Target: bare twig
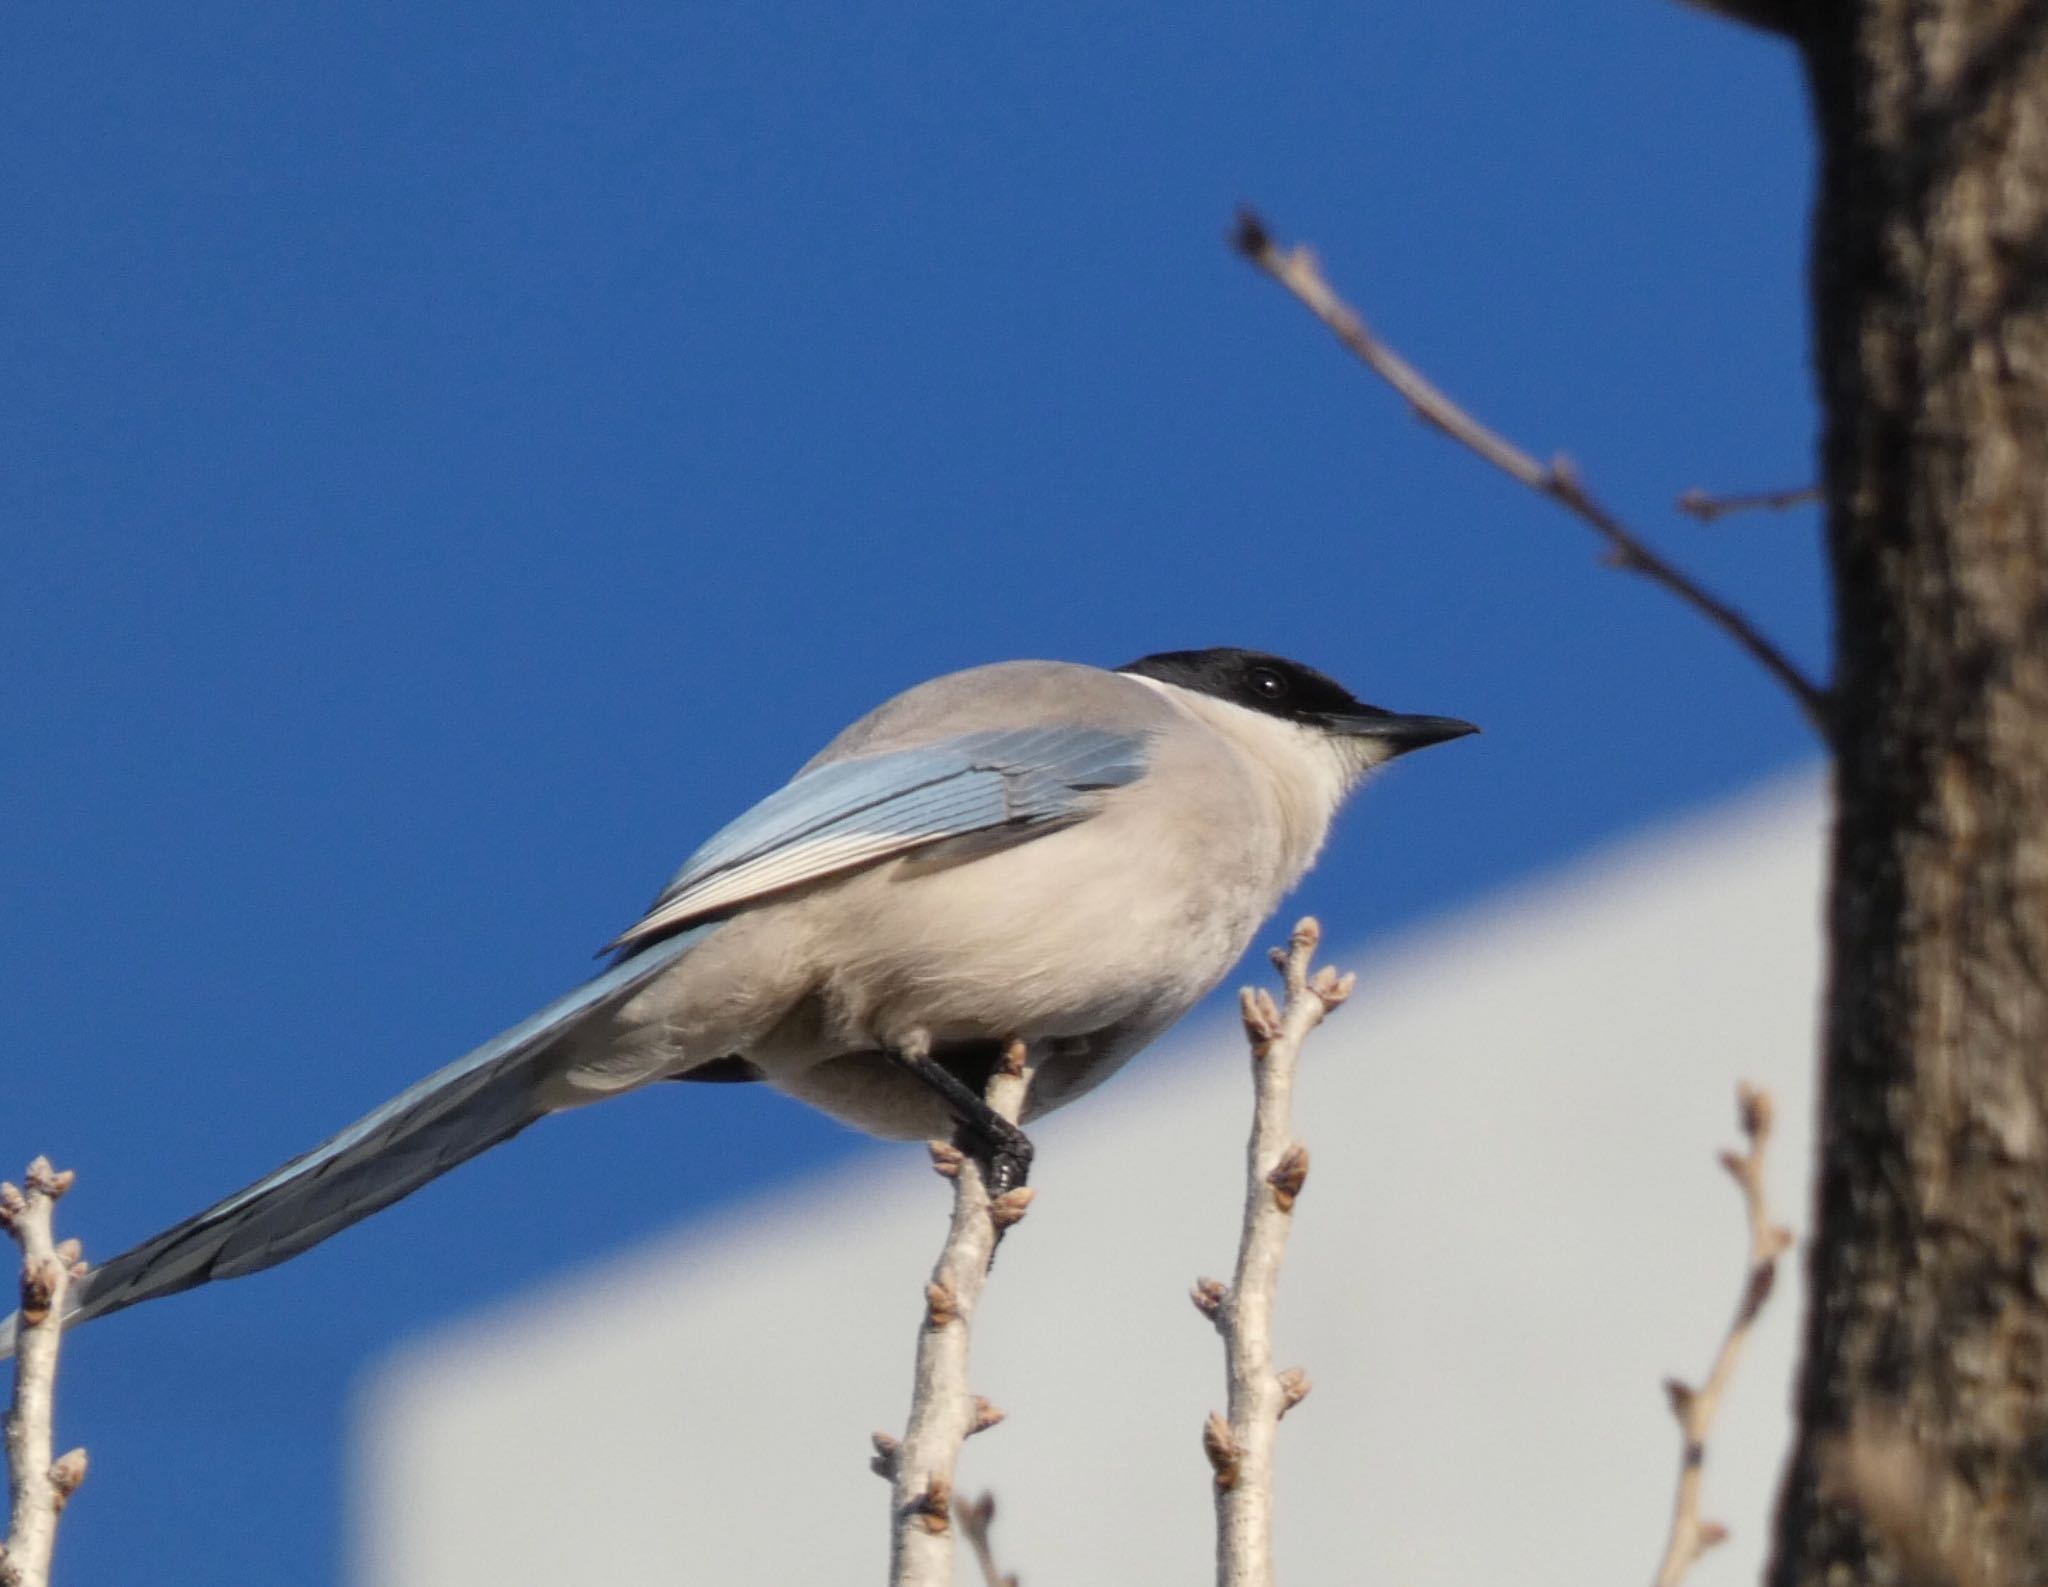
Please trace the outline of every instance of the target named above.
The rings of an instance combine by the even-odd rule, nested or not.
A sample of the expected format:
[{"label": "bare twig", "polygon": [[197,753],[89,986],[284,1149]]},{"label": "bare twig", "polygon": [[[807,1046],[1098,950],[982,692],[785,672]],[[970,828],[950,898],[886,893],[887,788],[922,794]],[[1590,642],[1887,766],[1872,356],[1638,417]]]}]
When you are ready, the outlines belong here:
[{"label": "bare twig", "polygon": [[997,1564],[991,1538],[991,1529],[996,1509],[994,1493],[985,1492],[973,1501],[961,1500],[956,1502],[956,1515],[974,1553],[986,1587],[1019,1587],[1019,1577],[1013,1573],[1003,1573]]},{"label": "bare twig", "polygon": [[1242,210],[1232,241],[1239,252],[1316,315],[1347,348],[1407,401],[1416,415],[1518,481],[1576,514],[1607,544],[1609,565],[1641,576],[1667,590],[1729,636],[1788,691],[1824,741],[1831,736],[1827,693],[1741,613],[1662,557],[1588,491],[1570,460],[1560,455],[1545,464],[1483,424],[1382,341],[1328,283],[1314,254],[1305,247],[1282,248],[1255,212]]},{"label": "bare twig", "polygon": [[1745,1278],[1737,1308],[1706,1380],[1696,1390],[1673,1378],[1664,1384],[1682,1436],[1680,1473],[1666,1548],[1655,1578],[1656,1587],[1676,1587],[1700,1556],[1727,1537],[1726,1528],[1701,1518],[1701,1498],[1707,1439],[1723,1397],[1733,1377],[1743,1347],[1773,1288],[1779,1261],[1794,1241],[1791,1231],[1771,1221],[1765,1182],[1766,1154],[1773,1121],[1773,1102],[1768,1092],[1744,1084],[1738,1091],[1739,1118],[1748,1146],[1744,1152],[1724,1151],[1719,1160],[1742,1192],[1748,1229],[1748,1251]]},{"label": "bare twig", "polygon": [[1217,1579],[1220,1587],[1270,1587],[1273,1454],[1279,1420],[1308,1393],[1308,1377],[1298,1368],[1276,1373],[1272,1363],[1271,1333],[1279,1273],[1294,1209],[1306,1181],[1310,1156],[1290,1132],[1291,1091],[1302,1045],[1310,1032],[1351,994],[1356,979],[1327,968],[1310,973],[1321,930],[1311,917],[1295,927],[1287,948],[1272,954],[1284,982],[1284,1004],[1260,988],[1241,993],[1241,1010],[1251,1048],[1256,1107],[1247,1153],[1247,1191],[1234,1280],[1227,1287],[1210,1278],[1198,1281],[1192,1294],[1197,1308],[1213,1321],[1225,1343],[1229,1414],[1210,1414],[1202,1442],[1213,1471],[1217,1516]]},{"label": "bare twig", "polygon": [[1819,486],[1805,486],[1768,491],[1716,495],[1697,487],[1689,489],[1676,500],[1677,508],[1706,524],[1727,516],[1758,511],[1782,511],[1819,501],[1821,494]]},{"label": "bare twig", "polygon": [[[1032,1192],[1022,1186],[991,1199],[975,1158],[941,1142],[932,1144],[934,1168],[954,1183],[954,1209],[948,1236],[926,1289],[926,1315],[918,1338],[912,1407],[902,1440],[876,1435],[875,1469],[892,1482],[890,1587],[949,1587],[953,1580],[953,1472],[963,1440],[1001,1420],[1001,1412],[968,1390],[970,1322],[1001,1233],[1025,1214]],[[1026,1044],[1015,1041],[987,1084],[986,1099],[999,1115],[1014,1122],[1020,1117],[1032,1072]]]},{"label": "bare twig", "polygon": [[76,1241],[55,1243],[52,1224],[53,1204],[72,1186],[73,1173],[55,1171],[47,1158],[38,1157],[28,1167],[24,1190],[10,1183],[0,1184],[0,1222],[19,1245],[23,1259],[17,1334],[15,1394],[5,1430],[12,1496],[10,1531],[0,1562],[0,1583],[8,1587],[47,1587],[59,1516],[86,1475],[86,1453],[80,1448],[53,1459],[54,1393],[66,1292],[83,1259]]}]

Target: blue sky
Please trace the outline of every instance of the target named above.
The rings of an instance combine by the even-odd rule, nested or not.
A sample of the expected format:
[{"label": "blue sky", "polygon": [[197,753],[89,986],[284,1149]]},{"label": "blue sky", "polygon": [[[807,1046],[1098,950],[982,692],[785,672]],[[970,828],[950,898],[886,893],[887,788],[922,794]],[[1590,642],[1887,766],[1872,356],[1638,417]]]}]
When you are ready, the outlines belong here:
[{"label": "blue sky", "polygon": [[[1151,650],[1233,642],[1299,654],[1383,705],[1475,718],[1484,738],[1398,767],[1351,813],[1302,897],[1344,942],[1384,933],[1814,752],[1794,711],[1731,646],[1654,591],[1601,568],[1584,529],[1421,428],[1221,241],[1239,201],[1302,238],[1392,341],[1532,451],[1571,451],[1595,487],[1818,667],[1827,629],[1812,513],[1694,525],[1668,510],[1682,488],[1797,484],[1812,472],[1801,270],[1810,144],[1790,53],[1675,4],[1214,5],[210,5],[17,10],[0,20],[0,549],[0,982],[6,986],[0,1164],[46,1150],[81,1173],[65,1223],[104,1255],[238,1186],[570,984],[704,834],[776,784],[847,718],[932,672],[1014,655],[1119,663]],[[352,1376],[405,1331],[832,1155],[868,1147],[752,1088],[671,1088],[549,1124],[286,1269],[124,1314],[73,1338],[60,1429],[96,1458],[61,1545],[67,1583],[335,1581],[343,1570],[343,1423]]]}]

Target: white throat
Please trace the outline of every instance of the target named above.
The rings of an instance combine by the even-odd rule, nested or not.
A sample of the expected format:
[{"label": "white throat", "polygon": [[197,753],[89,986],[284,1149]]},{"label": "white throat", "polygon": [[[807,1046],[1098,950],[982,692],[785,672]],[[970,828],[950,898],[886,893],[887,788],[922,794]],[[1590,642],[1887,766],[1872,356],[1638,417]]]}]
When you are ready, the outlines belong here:
[{"label": "white throat", "polygon": [[1310,868],[1323,845],[1336,812],[1366,772],[1386,758],[1383,747],[1370,740],[1336,737],[1316,728],[1232,703],[1219,697],[1136,674],[1130,674],[1204,722],[1241,753],[1271,789],[1280,823],[1289,888]]}]

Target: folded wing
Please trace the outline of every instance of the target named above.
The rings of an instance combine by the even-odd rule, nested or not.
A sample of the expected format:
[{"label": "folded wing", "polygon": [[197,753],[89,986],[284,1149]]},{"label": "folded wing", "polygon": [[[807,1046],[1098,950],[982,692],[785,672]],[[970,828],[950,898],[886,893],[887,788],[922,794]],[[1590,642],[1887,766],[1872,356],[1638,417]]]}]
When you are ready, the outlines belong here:
[{"label": "folded wing", "polygon": [[626,950],[761,899],[950,839],[980,833],[1021,841],[1083,818],[1096,807],[1091,795],[1142,776],[1146,749],[1144,736],[1071,726],[967,734],[925,746],[823,764],[803,773],[712,837],[689,859],[642,918],[608,946]]}]

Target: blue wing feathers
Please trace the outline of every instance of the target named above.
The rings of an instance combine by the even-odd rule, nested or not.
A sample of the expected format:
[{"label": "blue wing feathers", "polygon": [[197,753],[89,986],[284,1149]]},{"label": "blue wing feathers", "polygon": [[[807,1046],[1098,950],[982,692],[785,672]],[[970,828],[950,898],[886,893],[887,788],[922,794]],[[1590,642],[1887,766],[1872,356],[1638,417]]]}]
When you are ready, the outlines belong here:
[{"label": "blue wing feathers", "polygon": [[1070,726],[966,734],[927,746],[828,763],[803,773],[716,834],[685,863],[644,917],[610,946],[630,945],[799,882],[813,881],[945,838],[1007,826],[1030,827],[1072,820],[1092,807],[1087,795],[1133,781],[1144,773],[1147,745],[1143,735]]},{"label": "blue wing feathers", "polygon": [[872,813],[906,823],[921,809],[939,812],[947,800],[959,800],[963,808],[1020,820],[1051,813],[1050,805],[1070,805],[1075,790],[1088,791],[1127,783],[1143,772],[1144,744],[1138,736],[1087,729],[1054,728],[972,734],[926,747],[827,764],[801,775],[721,830],[691,855],[663,893],[665,898],[714,873]]}]

